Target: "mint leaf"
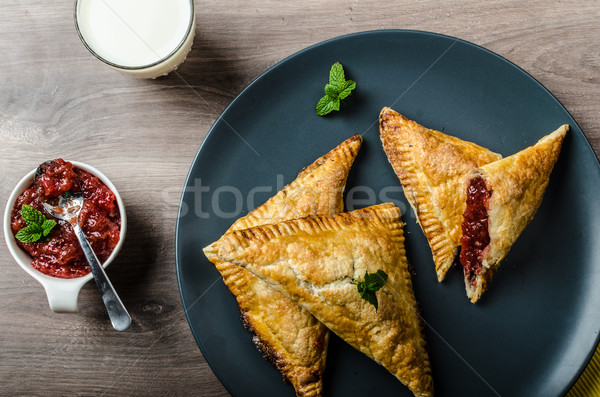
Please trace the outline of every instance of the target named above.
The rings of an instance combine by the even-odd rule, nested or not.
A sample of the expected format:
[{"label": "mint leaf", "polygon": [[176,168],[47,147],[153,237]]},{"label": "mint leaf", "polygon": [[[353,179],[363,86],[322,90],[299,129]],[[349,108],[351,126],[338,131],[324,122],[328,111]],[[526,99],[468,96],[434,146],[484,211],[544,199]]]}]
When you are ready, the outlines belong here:
[{"label": "mint leaf", "polygon": [[327,84],[325,87],[324,92],[325,90],[326,95],[332,98],[336,98],[339,96],[340,92],[337,87],[331,84]]},{"label": "mint leaf", "polygon": [[376,291],[380,289],[387,282],[388,276],[383,270],[379,269],[376,273],[370,273],[366,272],[365,277],[365,282],[369,289]]},{"label": "mint leaf", "polygon": [[378,301],[375,292],[367,290],[361,294],[361,298],[362,298],[373,305],[375,308],[377,312],[378,309]]},{"label": "mint leaf", "polygon": [[337,62],[331,67],[329,79],[329,84],[330,84],[339,89],[343,84],[345,81],[345,76],[344,71],[342,65],[338,62]]},{"label": "mint leaf", "polygon": [[316,106],[316,111],[318,115],[323,116],[335,110],[339,112],[341,101],[350,95],[352,91],[356,88],[356,82],[351,80],[346,81],[343,66],[337,61],[331,68],[329,78],[329,83],[325,85],[324,91],[326,95],[319,100]]},{"label": "mint leaf", "polygon": [[56,221],[50,219],[46,219],[41,226],[41,227],[43,230],[43,236],[46,237],[50,232],[56,224]]},{"label": "mint leaf", "polygon": [[348,96],[350,95],[351,91],[355,89],[356,87],[356,82],[352,80],[349,80],[345,82],[345,83],[342,87],[341,91],[339,93],[339,97],[340,99],[344,99]]},{"label": "mint leaf", "polygon": [[41,225],[47,218],[39,211],[27,204],[23,204],[21,208],[21,215],[23,219],[28,225],[33,224]]},{"label": "mint leaf", "polygon": [[316,111],[318,115],[322,116],[327,114],[334,110],[336,106],[335,103],[337,100],[337,109],[339,109],[339,99],[331,97],[327,95],[322,98],[319,101],[316,107]]},{"label": "mint leaf", "polygon": [[378,307],[378,303],[376,295],[376,291],[377,291],[383,287],[387,281],[388,277],[386,273],[380,269],[375,273],[371,273],[365,272],[364,280],[356,279],[352,281],[357,285],[357,289],[362,299],[363,299],[370,303],[374,306],[377,311]]},{"label": "mint leaf", "polygon": [[27,225],[16,233],[15,238],[24,243],[29,243],[37,241],[43,236],[46,237],[57,223],[53,220],[47,219],[42,212],[41,212],[27,204],[23,204],[21,208],[21,216]]},{"label": "mint leaf", "polygon": [[334,110],[339,111],[340,107],[340,100],[339,98],[335,98],[332,102],[333,111]]},{"label": "mint leaf", "polygon": [[40,239],[42,235],[43,231],[40,225],[35,224],[31,224],[19,230],[15,236],[18,240],[24,243],[29,243],[34,242]]}]

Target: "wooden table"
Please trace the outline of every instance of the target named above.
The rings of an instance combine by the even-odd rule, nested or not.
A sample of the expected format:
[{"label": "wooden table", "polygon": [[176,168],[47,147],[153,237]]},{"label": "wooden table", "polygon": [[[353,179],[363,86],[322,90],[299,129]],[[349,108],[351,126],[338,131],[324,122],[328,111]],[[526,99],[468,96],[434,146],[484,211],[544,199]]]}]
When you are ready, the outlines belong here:
[{"label": "wooden table", "polygon": [[376,1],[204,1],[196,3],[196,39],[189,57],[176,74],[155,80],[140,80],[117,73],[96,60],[82,45],[74,29],[72,1],[10,0],[3,2],[0,29],[0,190],[3,203],[19,179],[43,160],[59,157],[86,162],[101,169],[115,183],[127,205],[129,228],[125,247],[107,273],[133,316],[133,326],[124,334],[112,331],[94,283],[88,283],[80,293],[80,314],[56,314],[50,311],[42,287],[15,264],[3,241],[0,245],[0,381],[3,395],[44,395],[228,395],[203,358],[190,332],[181,304],[175,272],[174,239],[177,208],[184,180],[196,151],[216,118],[241,89],[273,64],[307,46],[338,35],[372,29],[397,28],[424,30],[447,34],[479,44],[511,60],[539,80],[563,103],[585,132],[598,155],[600,148],[600,4],[595,1],[450,0],[445,2],[428,0],[386,2]]}]

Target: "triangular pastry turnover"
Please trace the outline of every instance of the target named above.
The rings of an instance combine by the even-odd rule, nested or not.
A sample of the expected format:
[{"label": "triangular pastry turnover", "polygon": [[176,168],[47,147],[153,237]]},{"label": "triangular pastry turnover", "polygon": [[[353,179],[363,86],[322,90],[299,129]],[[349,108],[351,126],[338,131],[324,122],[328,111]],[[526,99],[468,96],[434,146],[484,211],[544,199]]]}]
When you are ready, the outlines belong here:
[{"label": "triangular pastry turnover", "polygon": [[[315,317],[348,343],[385,367],[417,396],[433,396],[431,372],[422,325],[414,295],[404,247],[404,239],[399,209],[390,203],[351,212],[328,216],[309,217],[227,233],[217,242],[204,250],[208,258],[228,261],[249,270],[311,312]],[[374,273],[382,269],[388,276],[387,282],[377,293],[378,309],[362,298],[354,281],[363,278],[366,272]]]},{"label": "triangular pastry turnover", "polygon": [[[243,322],[247,329],[254,333],[253,341],[261,353],[279,369],[285,379],[292,384],[298,396],[322,396],[322,375],[325,367],[327,346],[329,334],[325,326],[319,322],[307,311],[291,301],[245,269],[209,255],[210,259],[222,275],[225,283],[236,298],[240,309]],[[228,231],[239,230],[284,220],[316,215],[333,214],[343,211],[343,191],[349,171],[362,143],[361,136],[354,135],[301,171],[296,179],[263,204],[235,222]]]},{"label": "triangular pastry turnover", "polygon": [[401,183],[406,197],[414,211],[432,250],[438,281],[442,281],[457,256],[460,243],[462,218],[465,203],[460,200],[461,177],[472,169],[500,159],[501,155],[470,142],[424,127],[389,108],[383,108],[380,114],[380,135],[385,153]]},{"label": "triangular pastry turnover", "polygon": [[463,267],[467,295],[474,304],[485,291],[494,274],[514,243],[533,218],[541,202],[553,168],[558,158],[563,140],[568,130],[568,125],[563,125],[557,130],[541,139],[535,144],[513,155],[470,171],[465,177],[461,191],[463,195],[462,202],[466,203],[462,228],[460,261]]}]

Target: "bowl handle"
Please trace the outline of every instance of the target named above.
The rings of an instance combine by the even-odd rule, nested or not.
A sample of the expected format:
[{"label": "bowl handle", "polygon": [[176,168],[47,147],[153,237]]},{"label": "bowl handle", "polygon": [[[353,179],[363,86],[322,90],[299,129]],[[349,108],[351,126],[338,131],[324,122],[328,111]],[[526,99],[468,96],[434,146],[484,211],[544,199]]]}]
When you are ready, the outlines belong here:
[{"label": "bowl handle", "polygon": [[67,285],[59,283],[45,283],[44,286],[51,310],[58,313],[63,312],[79,312],[78,305],[78,296],[83,284],[67,284]]}]

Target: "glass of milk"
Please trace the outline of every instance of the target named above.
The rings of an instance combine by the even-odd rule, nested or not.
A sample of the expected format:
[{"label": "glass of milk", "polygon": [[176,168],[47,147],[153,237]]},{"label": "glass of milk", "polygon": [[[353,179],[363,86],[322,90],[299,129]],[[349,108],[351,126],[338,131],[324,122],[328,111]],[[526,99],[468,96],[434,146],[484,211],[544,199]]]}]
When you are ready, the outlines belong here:
[{"label": "glass of milk", "polygon": [[75,22],[78,33],[83,43],[93,55],[110,66],[126,74],[146,78],[154,78],[165,75],[174,70],[184,61],[192,46],[195,30],[195,20],[193,0],[75,0]]}]

